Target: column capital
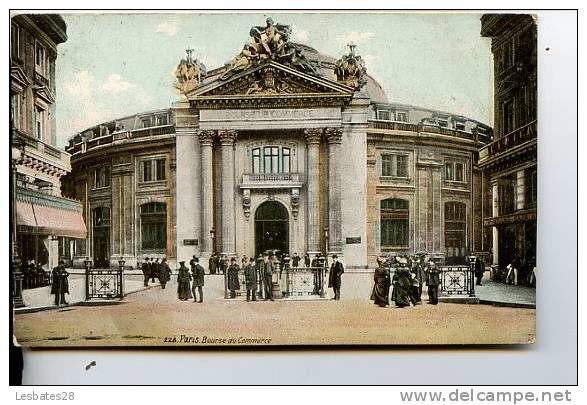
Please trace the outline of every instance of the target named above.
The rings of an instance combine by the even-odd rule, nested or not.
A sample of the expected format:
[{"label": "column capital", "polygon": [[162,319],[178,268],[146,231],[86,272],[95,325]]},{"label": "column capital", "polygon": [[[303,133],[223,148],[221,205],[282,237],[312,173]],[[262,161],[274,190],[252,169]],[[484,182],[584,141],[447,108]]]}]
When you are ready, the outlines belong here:
[{"label": "column capital", "polygon": [[216,131],[212,130],[197,130],[197,135],[202,146],[203,145],[207,145],[211,146],[216,136]]},{"label": "column capital", "polygon": [[234,144],[238,136],[238,131],[234,130],[219,130],[218,132],[218,136],[222,145],[230,145]]},{"label": "column capital", "polygon": [[306,128],[308,129],[304,129],[304,135],[307,143],[310,144],[318,144],[320,143],[323,130],[322,128]]},{"label": "column capital", "polygon": [[342,128],[338,128],[330,127],[325,129],[325,136],[329,144],[340,144],[342,141]]}]

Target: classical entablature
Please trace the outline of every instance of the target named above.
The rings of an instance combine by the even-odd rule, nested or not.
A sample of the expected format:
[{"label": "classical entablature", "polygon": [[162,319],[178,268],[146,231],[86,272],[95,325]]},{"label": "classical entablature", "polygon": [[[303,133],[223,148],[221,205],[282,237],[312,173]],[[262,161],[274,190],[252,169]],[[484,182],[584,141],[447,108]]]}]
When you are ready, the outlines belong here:
[{"label": "classical entablature", "polygon": [[186,95],[194,107],[201,109],[240,108],[266,108],[314,106],[340,106],[350,101],[354,92],[353,88],[316,75],[311,75],[281,64],[272,60],[268,60],[260,65],[234,75],[226,80],[218,79],[195,89]]}]

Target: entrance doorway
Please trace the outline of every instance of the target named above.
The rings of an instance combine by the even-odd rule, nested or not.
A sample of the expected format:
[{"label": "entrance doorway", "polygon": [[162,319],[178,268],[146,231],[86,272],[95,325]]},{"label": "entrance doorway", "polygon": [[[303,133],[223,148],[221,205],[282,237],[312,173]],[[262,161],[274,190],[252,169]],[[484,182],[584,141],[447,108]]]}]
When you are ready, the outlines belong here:
[{"label": "entrance doorway", "polygon": [[110,253],[109,255],[110,227],[110,210],[106,207],[99,207],[93,210],[93,262],[95,268],[105,268],[109,267],[109,261]]},{"label": "entrance doorway", "polygon": [[268,201],[261,204],[257,209],[255,213],[255,254],[256,256],[270,250],[274,250],[278,254],[288,254],[289,248],[289,215],[287,209],[280,203],[273,201]]}]

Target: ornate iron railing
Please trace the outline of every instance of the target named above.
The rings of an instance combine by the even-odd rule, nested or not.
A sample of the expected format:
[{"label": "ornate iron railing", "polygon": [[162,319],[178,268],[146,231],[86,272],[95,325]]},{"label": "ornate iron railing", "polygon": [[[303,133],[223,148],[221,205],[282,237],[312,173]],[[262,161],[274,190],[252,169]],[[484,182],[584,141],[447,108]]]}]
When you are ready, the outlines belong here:
[{"label": "ornate iron railing", "polygon": [[285,296],[289,298],[294,297],[310,297],[314,296],[324,298],[325,296],[325,287],[324,283],[325,277],[325,267],[286,267],[284,271],[286,279],[286,287]]},{"label": "ornate iron railing", "polygon": [[456,265],[452,266],[439,266],[441,286],[440,287],[440,293],[450,296],[459,295],[473,297],[475,296],[475,280],[473,267],[465,265]]},{"label": "ornate iron railing", "polygon": [[122,299],[124,296],[124,285],[123,270],[122,268],[114,269],[90,269],[86,268],[86,300],[97,299]]}]

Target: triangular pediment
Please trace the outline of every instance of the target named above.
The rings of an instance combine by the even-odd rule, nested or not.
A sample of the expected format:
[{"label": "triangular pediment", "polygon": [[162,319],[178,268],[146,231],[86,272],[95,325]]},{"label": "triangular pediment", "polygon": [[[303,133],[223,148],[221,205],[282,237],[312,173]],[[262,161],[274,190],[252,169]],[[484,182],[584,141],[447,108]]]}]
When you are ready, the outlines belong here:
[{"label": "triangular pediment", "polygon": [[351,99],[354,93],[354,89],[323,77],[304,73],[273,61],[268,61],[260,65],[234,75],[224,81],[219,77],[195,89],[186,96],[194,104],[200,107],[214,108],[213,105],[242,103],[247,104],[268,104],[273,100],[282,105],[293,103],[300,104],[304,99],[308,102],[328,99],[330,104],[341,104]]},{"label": "triangular pediment", "polygon": [[54,101],[54,97],[50,90],[45,86],[34,86],[33,90],[36,96],[41,99],[47,103],[52,104]]},{"label": "triangular pediment", "polygon": [[22,88],[27,87],[30,83],[30,82],[26,75],[21,67],[17,66],[12,66],[11,69],[11,81],[16,84],[20,87]]}]

